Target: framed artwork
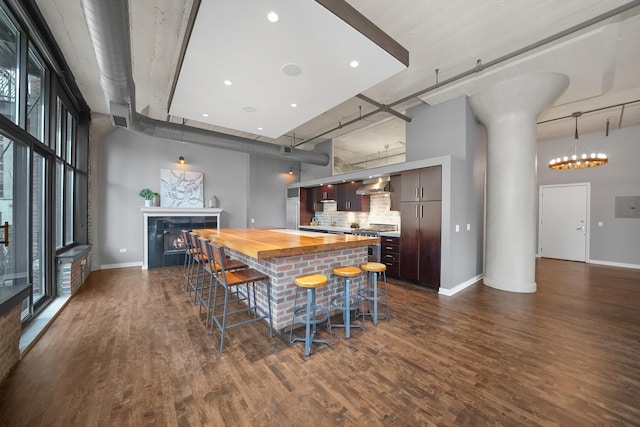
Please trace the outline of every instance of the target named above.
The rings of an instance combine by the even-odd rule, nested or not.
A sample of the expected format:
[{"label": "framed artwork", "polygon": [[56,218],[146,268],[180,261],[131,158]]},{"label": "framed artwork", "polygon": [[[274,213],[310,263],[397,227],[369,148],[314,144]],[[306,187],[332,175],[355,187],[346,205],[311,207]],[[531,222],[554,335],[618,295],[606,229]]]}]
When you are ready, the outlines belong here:
[{"label": "framed artwork", "polygon": [[179,170],[161,169],[160,174],[160,199],[162,207],[175,207],[198,208],[204,207],[203,188],[203,173],[199,172]]}]

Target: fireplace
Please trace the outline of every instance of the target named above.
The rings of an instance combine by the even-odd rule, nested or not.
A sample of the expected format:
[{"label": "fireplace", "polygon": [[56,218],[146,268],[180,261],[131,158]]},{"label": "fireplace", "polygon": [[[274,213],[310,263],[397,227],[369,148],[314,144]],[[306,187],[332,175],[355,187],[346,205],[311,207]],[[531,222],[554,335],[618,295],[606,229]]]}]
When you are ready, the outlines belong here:
[{"label": "fireplace", "polygon": [[184,263],[185,250],[186,246],[181,234],[182,230],[189,230],[207,228],[218,229],[221,209],[207,208],[195,209],[175,208],[145,207],[140,209],[144,212],[144,256],[143,269],[179,265]]}]

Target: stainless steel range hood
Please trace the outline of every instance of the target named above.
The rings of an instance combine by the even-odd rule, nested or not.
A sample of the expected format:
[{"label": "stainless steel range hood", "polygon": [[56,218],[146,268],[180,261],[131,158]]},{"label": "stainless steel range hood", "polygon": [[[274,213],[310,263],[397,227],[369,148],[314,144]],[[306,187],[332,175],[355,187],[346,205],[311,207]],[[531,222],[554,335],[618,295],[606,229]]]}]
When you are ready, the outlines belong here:
[{"label": "stainless steel range hood", "polygon": [[390,193],[390,177],[388,176],[373,179],[363,180],[363,185],[356,190],[356,194],[361,195],[366,195],[379,194]]}]

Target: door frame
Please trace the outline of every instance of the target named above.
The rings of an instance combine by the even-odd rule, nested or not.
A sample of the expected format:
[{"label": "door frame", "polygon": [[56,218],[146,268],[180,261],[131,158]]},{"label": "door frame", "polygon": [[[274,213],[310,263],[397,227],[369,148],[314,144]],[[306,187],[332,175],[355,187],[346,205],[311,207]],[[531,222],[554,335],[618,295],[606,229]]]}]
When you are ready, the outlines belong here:
[{"label": "door frame", "polygon": [[540,246],[542,242],[542,224],[541,224],[543,213],[543,207],[542,194],[544,188],[565,187],[586,187],[586,210],[585,225],[586,229],[585,238],[585,263],[590,263],[590,236],[591,222],[590,218],[591,216],[590,212],[591,208],[590,198],[591,192],[591,182],[582,182],[580,183],[571,183],[547,185],[539,185],[538,210],[538,219],[537,223],[538,231],[538,238],[536,251],[539,257],[543,256],[540,249]]}]

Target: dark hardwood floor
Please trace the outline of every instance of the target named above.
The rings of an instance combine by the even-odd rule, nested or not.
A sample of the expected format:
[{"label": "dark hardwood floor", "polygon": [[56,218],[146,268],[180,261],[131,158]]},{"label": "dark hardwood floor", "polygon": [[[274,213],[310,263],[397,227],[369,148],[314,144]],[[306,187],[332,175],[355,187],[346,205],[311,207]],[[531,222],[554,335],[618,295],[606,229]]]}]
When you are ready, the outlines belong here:
[{"label": "dark hardwood floor", "polygon": [[175,278],[181,274],[177,267],[142,271],[137,268],[93,272],[83,288],[0,387],[0,425],[18,426],[61,425],[204,425],[219,426],[386,425],[403,426],[426,425],[638,425],[640,421],[640,271],[544,259],[537,265],[537,294],[511,294],[477,284],[453,297],[441,297],[435,292],[405,284],[390,284],[392,319],[353,333],[348,341],[340,328],[334,335],[334,347],[314,346],[312,356],[304,358],[303,344],[288,345],[288,336],[269,338],[266,325],[252,324],[229,331],[223,356],[217,352],[219,333],[209,336],[202,319]]}]

